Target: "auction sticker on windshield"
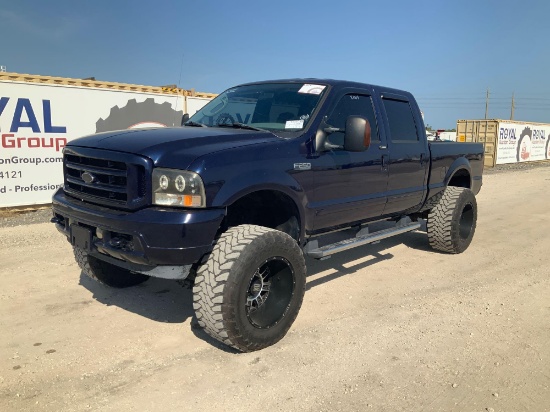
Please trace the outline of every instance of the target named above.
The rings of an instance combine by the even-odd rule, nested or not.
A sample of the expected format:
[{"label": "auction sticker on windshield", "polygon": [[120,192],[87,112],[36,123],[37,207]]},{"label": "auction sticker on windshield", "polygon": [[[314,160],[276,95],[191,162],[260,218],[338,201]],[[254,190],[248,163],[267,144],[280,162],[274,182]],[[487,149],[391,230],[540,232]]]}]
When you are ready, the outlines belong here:
[{"label": "auction sticker on windshield", "polygon": [[285,129],[299,129],[303,128],[304,120],[289,120],[291,121],[286,121],[285,125]]},{"label": "auction sticker on windshield", "polygon": [[304,84],[297,93],[312,94],[319,95],[324,90],[326,86],[322,85],[308,84]]}]

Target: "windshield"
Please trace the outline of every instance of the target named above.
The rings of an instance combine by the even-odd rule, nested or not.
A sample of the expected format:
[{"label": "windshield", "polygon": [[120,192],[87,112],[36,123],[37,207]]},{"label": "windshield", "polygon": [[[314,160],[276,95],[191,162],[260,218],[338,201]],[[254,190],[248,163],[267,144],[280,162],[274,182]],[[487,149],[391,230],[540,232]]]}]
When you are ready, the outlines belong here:
[{"label": "windshield", "polygon": [[293,132],[302,130],[306,127],[326,88],[324,85],[297,83],[269,83],[234,87],[222,93],[191,117],[188,123],[198,123],[211,127],[221,127],[231,125],[246,125],[271,131],[286,131]]}]

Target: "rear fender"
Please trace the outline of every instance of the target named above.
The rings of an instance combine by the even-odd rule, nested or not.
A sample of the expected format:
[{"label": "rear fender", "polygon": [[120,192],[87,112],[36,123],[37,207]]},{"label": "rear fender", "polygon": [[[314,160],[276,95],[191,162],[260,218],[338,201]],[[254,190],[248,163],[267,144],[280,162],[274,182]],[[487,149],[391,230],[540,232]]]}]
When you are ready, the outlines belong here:
[{"label": "rear fender", "polygon": [[465,157],[461,157],[454,160],[447,170],[442,182],[436,184],[430,185],[426,199],[421,211],[429,210],[437,204],[446,187],[448,186],[454,176],[461,171],[465,171],[470,175],[469,187],[472,188],[472,175],[470,163]]},{"label": "rear fender", "polygon": [[471,167],[470,163],[466,157],[460,157],[453,162],[447,171],[444,180],[444,186],[446,187],[452,179],[459,171],[463,170],[467,171],[470,177],[470,182],[469,187],[472,188],[472,174]]}]

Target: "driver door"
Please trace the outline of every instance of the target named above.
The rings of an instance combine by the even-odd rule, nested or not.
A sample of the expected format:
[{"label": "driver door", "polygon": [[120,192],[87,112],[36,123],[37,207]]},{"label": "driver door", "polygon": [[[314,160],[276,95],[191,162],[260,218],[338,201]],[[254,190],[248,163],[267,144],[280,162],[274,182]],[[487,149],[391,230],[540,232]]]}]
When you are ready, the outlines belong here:
[{"label": "driver door", "polygon": [[[388,171],[386,163],[388,155],[385,138],[379,131],[377,119],[381,117],[375,110],[370,90],[347,89],[338,98],[326,121],[331,126],[343,130],[329,135],[329,140],[332,144],[342,146],[342,148],[321,152],[317,161],[313,164],[315,187],[311,207],[315,208],[314,227],[315,231],[369,219],[382,215],[386,201],[386,193],[388,182]],[[343,149],[346,120],[351,115],[358,115],[367,119],[371,126],[371,146],[363,152],[350,152]]]}]

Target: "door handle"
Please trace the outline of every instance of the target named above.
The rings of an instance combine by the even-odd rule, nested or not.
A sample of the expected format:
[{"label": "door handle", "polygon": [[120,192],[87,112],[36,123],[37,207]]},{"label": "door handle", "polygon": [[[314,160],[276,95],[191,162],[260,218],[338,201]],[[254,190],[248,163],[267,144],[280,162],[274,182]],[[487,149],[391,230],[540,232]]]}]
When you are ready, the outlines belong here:
[{"label": "door handle", "polygon": [[379,148],[380,150],[384,150],[388,148],[387,147],[386,145],[380,145]]},{"label": "door handle", "polygon": [[424,153],[421,153],[420,156],[420,166],[422,167],[427,161],[427,159]]}]

